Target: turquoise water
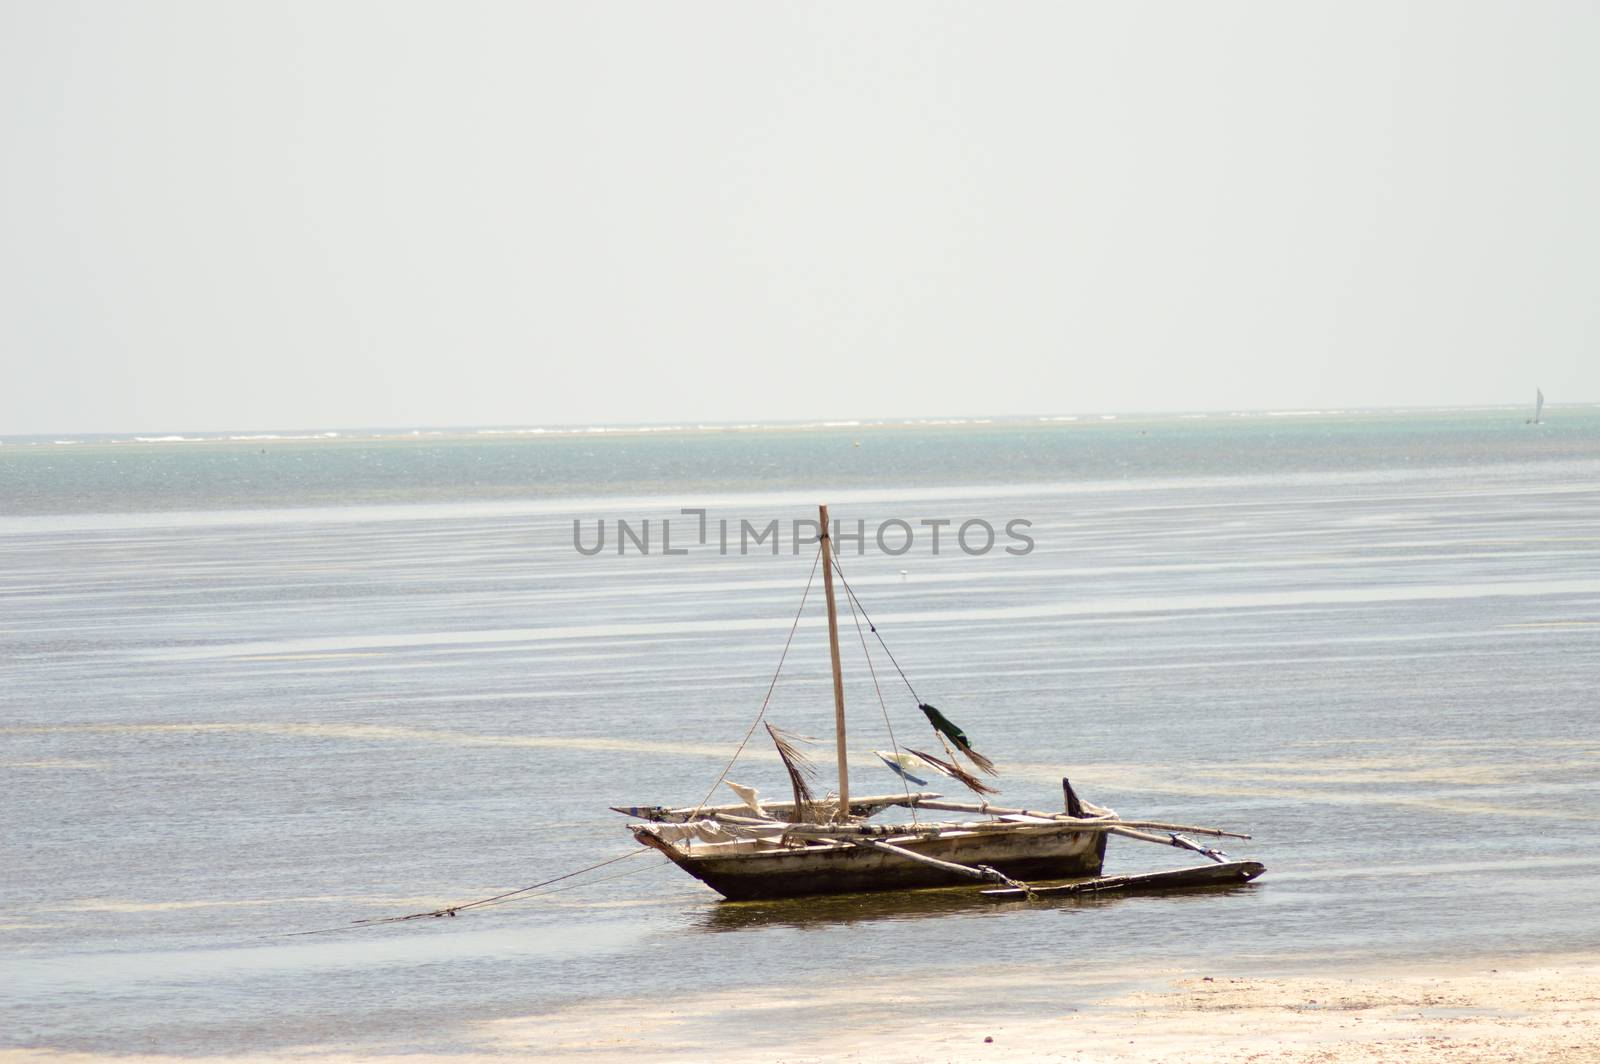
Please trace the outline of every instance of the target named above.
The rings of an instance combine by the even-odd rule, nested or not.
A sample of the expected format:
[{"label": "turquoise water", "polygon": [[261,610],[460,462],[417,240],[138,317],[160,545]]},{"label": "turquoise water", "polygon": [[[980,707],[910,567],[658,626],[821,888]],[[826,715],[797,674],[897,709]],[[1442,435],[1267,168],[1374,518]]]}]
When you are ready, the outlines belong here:
[{"label": "turquoise water", "polygon": [[0,439],[0,480],[10,514],[52,514],[521,500],[575,497],[800,490],[829,493],[850,489],[1142,480],[1150,478],[1351,472],[1591,457],[1599,409],[1568,409],[1531,432],[1520,408],[1419,414],[1221,415],[933,425],[914,423],[853,426],[830,430],[786,428],[614,433],[572,430],[540,435],[416,435],[344,430],[323,438],[192,437],[189,442],[138,442],[132,437],[74,436],[72,446],[44,438]]},{"label": "turquoise water", "polygon": [[[686,987],[803,989],[838,978],[988,970],[1118,971],[1130,965],[1267,971],[1595,949],[1600,931],[1589,897],[1600,863],[1587,844],[1600,813],[1593,681],[1600,627],[1600,411],[1555,408],[1538,428],[1514,410],[678,433],[58,444],[8,440],[0,448],[0,806],[8,812],[0,865],[0,1045],[238,1053],[316,1043],[371,1050],[484,1049],[484,1022]],[[1219,824],[1255,834],[1232,851],[1270,866],[1260,883],[1235,893],[997,907],[961,893],[731,907],[653,856],[635,858],[574,889],[447,918],[305,937],[284,935],[481,897],[627,853],[632,844],[609,805],[700,800],[759,708],[811,566],[808,552],[740,555],[697,544],[681,507],[707,507],[711,522],[805,519],[824,498],[845,521],[1028,520],[1030,553],[846,552],[844,569],[913,682],[1002,766],[1003,799],[1042,807],[1059,801],[1059,778],[1126,815]],[[929,737],[909,694],[878,657],[884,709],[855,643],[846,658],[854,790],[895,790],[869,751],[886,746],[885,711],[901,743]],[[803,623],[769,712],[777,724],[818,736],[832,733],[826,653],[816,611]],[[680,556],[575,552],[572,524],[673,519]],[[1107,870],[1144,870],[1186,863],[1177,851],[1119,840]],[[779,765],[757,749],[731,777],[782,795]]]}]

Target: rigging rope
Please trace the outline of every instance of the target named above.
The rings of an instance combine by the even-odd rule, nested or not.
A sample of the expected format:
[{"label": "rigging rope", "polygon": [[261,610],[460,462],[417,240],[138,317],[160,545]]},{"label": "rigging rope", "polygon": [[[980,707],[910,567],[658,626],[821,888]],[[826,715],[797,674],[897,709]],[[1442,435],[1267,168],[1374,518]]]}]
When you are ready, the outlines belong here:
[{"label": "rigging rope", "polygon": [[[892,748],[896,756],[897,765],[901,755],[881,688],[860,621],[856,604],[850,595],[852,618],[859,638],[881,709]],[[913,824],[918,823],[915,804],[911,801],[910,782],[902,767],[900,774]]]},{"label": "rigging rope", "polygon": [[861,614],[867,621],[869,629],[877,638],[881,646],[914,699],[921,705],[921,700],[908,678],[900,666],[865,609],[860,603],[844,574],[835,561],[834,570],[838,574],[853,608],[860,608]]},{"label": "rigging rope", "polygon": [[820,563],[827,542],[824,538],[820,543],[800,604],[793,621],[779,661],[759,711],[734,753],[706,794],[697,805],[688,819],[695,819],[725,779],[742,753],[752,735],[763,719],[793,640]]}]

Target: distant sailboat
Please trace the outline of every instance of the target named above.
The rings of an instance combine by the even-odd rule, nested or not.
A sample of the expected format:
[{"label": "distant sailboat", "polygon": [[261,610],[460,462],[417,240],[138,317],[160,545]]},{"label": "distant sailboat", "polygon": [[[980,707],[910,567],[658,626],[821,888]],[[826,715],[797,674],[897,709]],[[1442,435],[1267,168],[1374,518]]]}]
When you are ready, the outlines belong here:
[{"label": "distant sailboat", "polygon": [[1535,411],[1533,417],[1526,420],[1524,424],[1542,424],[1542,411],[1545,401],[1541,390],[1536,387],[1536,400]]}]

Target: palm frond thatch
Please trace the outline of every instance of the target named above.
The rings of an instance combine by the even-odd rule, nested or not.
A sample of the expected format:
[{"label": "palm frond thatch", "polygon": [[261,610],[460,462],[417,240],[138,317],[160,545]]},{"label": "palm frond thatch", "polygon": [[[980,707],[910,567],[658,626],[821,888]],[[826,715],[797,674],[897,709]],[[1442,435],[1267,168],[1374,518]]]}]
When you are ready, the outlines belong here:
[{"label": "palm frond thatch", "polygon": [[999,775],[998,771],[993,762],[988,758],[967,745],[957,743],[959,748],[973,763],[979,770],[990,775]]},{"label": "palm frond thatch", "polygon": [[997,789],[989,786],[957,765],[943,760],[925,752],[907,747],[908,752],[924,760],[945,774],[957,780],[978,795],[999,793]]},{"label": "palm frond thatch", "polygon": [[769,723],[764,723],[789,777],[794,794],[795,812],[793,819],[797,822],[803,822],[809,819],[809,808],[815,799],[809,781],[815,777],[816,771],[807,754],[795,744],[815,741],[806,737],[776,729]]}]

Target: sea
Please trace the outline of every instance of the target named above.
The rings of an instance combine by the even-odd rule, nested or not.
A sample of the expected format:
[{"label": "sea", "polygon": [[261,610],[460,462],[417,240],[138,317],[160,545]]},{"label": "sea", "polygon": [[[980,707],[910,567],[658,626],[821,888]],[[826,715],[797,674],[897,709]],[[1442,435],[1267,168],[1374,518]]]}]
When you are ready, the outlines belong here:
[{"label": "sea", "polygon": [[[1498,963],[1599,950],[1600,697],[1600,407],[1553,405],[1540,425],[1511,408],[873,421],[816,424],[351,430],[0,439],[0,1046],[86,1052],[232,1055],[310,1052],[496,1054],[504,1022],[626,1026],[630,1008],[723,999],[730,1011],[701,1010],[703,1029],[881,1021],[888,986],[897,1023],[983,1003],[986,1010],[1076,1007],[1074,976],[1146,979],[1177,971],[1226,975]],[[1268,867],[1253,885],[1196,893],[996,903],[969,889],[733,905],[634,842],[614,806],[736,801],[721,776],[785,800],[790,784],[757,718],[807,738],[821,791],[835,787],[832,692],[812,519],[829,503],[851,595],[839,590],[852,793],[901,790],[873,751],[938,746],[916,702],[937,704],[998,767],[996,802],[1059,810],[1063,784],[1126,817],[1222,828],[1252,837],[1204,841]],[[1206,859],[1174,848],[1112,839],[1107,873],[1182,867]],[[451,916],[388,919],[522,891]],[[931,778],[927,789],[970,800],[957,780]]]}]

